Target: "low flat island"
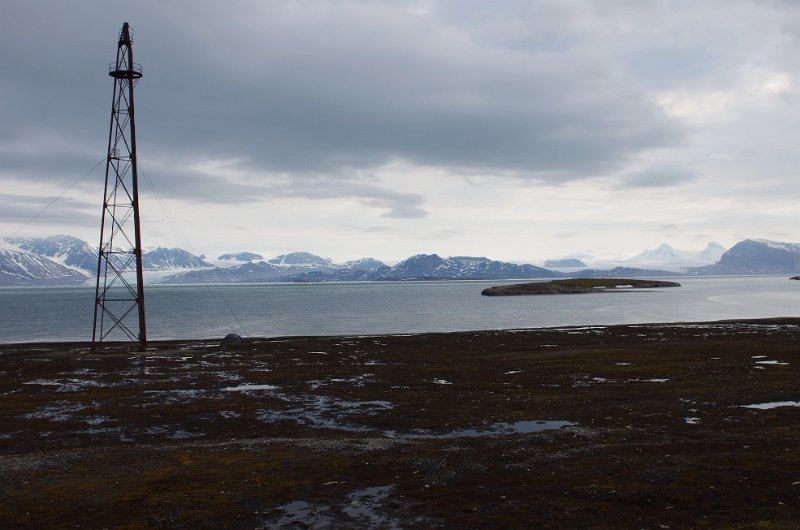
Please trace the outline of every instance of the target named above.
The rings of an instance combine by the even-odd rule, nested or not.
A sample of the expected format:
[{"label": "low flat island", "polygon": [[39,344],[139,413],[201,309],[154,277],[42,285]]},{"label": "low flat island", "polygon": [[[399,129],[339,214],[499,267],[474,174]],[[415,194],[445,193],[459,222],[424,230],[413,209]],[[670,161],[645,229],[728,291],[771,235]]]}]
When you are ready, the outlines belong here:
[{"label": "low flat island", "polygon": [[483,290],[481,294],[487,296],[543,295],[564,294],[582,294],[615,291],[625,289],[642,289],[672,287],[680,287],[680,283],[668,281],[632,279],[583,278],[568,279],[490,287]]},{"label": "low flat island", "polygon": [[113,347],[106,353],[81,355],[86,344],[0,345],[0,492],[0,528],[633,528],[796,528],[800,517],[800,318],[753,321],[580,327],[389,336],[251,338],[224,348],[216,341],[157,342],[144,354]]}]

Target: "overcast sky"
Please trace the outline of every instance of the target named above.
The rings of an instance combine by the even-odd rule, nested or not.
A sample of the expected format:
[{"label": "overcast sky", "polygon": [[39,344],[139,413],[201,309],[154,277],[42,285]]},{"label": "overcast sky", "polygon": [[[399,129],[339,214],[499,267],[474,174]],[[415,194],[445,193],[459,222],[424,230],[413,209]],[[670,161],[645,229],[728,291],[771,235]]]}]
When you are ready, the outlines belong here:
[{"label": "overcast sky", "polygon": [[[97,244],[105,164],[69,188],[105,157],[113,82],[107,73],[124,20],[134,30],[134,58],[145,72],[135,93],[144,247],[179,246],[214,257],[223,252],[249,250],[269,256],[302,249],[340,261],[366,256],[393,262],[413,254],[474,255],[529,263],[586,251],[624,257],[666,243],[683,250],[701,250],[711,240],[728,247],[747,237],[800,242],[800,1],[739,0],[345,1],[73,1],[3,0],[0,13],[0,235],[37,236],[66,232]],[[61,195],[43,214],[25,223]]]}]

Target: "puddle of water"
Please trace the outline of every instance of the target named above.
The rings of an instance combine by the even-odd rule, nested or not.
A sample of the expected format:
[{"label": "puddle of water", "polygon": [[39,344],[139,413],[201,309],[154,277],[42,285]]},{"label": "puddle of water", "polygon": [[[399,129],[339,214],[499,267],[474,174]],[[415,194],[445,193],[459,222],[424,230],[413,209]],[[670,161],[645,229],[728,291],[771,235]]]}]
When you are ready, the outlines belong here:
[{"label": "puddle of water", "polygon": [[280,411],[262,409],[257,411],[256,415],[259,420],[264,422],[287,421],[293,421],[300,425],[304,425],[316,428],[325,428],[357,432],[375,431],[375,429],[362,425],[352,424],[347,422],[349,416],[358,413],[368,415],[374,415],[381,411],[391,409],[393,406],[391,402],[381,400],[365,401],[352,401],[342,400],[326,396],[308,396],[297,398],[286,397],[285,400],[291,402],[302,401],[300,406]]},{"label": "puddle of water", "polygon": [[264,384],[243,384],[238,386],[222,388],[222,391],[237,392],[247,392],[265,390],[276,390],[280,387],[274,385]]},{"label": "puddle of water", "polygon": [[313,505],[304,501],[294,501],[278,508],[284,512],[279,520],[275,521],[275,525],[270,528],[329,528],[333,522],[332,518],[325,513],[330,510],[330,506],[320,505]]},{"label": "puddle of water", "polygon": [[781,402],[771,402],[758,404],[746,405],[740,407],[744,408],[763,410],[767,410],[782,407],[800,407],[800,402],[796,401],[783,401]]},{"label": "puddle of water", "polygon": [[186,439],[205,436],[205,433],[194,433],[181,429],[177,429],[173,430],[170,426],[166,425],[162,426],[152,426],[145,429],[145,434],[156,435],[164,435],[168,438],[173,440]]},{"label": "puddle of water", "polygon": [[756,361],[755,365],[756,364],[761,365],[789,365],[789,363],[775,360],[765,360],[761,361]]},{"label": "puddle of water", "polygon": [[386,432],[385,434],[391,437],[409,439],[428,439],[474,437],[494,436],[527,433],[533,433],[548,430],[556,430],[564,427],[576,425],[575,423],[567,421],[547,420],[530,420],[528,421],[519,421],[510,423],[506,422],[496,423],[483,428],[478,428],[464,429],[442,434],[423,433],[401,434],[397,434],[393,432]]},{"label": "puddle of water", "polygon": [[[348,494],[345,501],[341,506],[341,515],[337,516],[330,505],[299,500],[291,502],[278,508],[281,513],[279,517],[272,519],[266,527],[271,528],[380,528],[392,530],[402,528],[401,522],[384,514],[384,504],[391,494],[392,486],[377,486],[354,491]],[[348,518],[346,522],[339,521],[342,515]]]},{"label": "puddle of water", "polygon": [[84,421],[89,425],[99,425],[111,421],[111,418],[104,416],[92,416],[90,417],[84,418],[83,422]]},{"label": "puddle of water", "polygon": [[121,432],[121,428],[117,427],[93,427],[83,430],[75,431],[76,433],[83,434],[89,434],[93,435],[100,434],[118,434]]},{"label": "puddle of water", "polygon": [[380,486],[376,487],[369,487],[364,489],[351,492],[347,497],[349,503],[341,510],[355,522],[358,522],[360,527],[369,528],[391,528],[389,529],[401,528],[398,520],[391,519],[378,511],[389,496],[393,486]]}]

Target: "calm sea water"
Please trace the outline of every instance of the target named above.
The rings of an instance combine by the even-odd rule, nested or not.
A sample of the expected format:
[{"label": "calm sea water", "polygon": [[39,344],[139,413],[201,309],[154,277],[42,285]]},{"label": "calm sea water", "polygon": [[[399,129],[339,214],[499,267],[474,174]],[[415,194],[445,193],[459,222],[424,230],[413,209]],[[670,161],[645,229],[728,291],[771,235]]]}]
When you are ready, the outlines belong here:
[{"label": "calm sea water", "polygon": [[[232,332],[245,336],[376,334],[565,326],[711,320],[786,316],[800,318],[800,281],[791,281],[785,276],[751,277],[677,278],[683,287],[645,291],[631,291],[585,295],[494,297],[481,296],[480,291],[487,286],[519,282],[387,282],[365,283],[222,285],[204,286],[147,286],[145,297],[149,339],[202,338],[220,337]],[[0,343],[66,340],[85,341],[91,339],[94,289],[85,287],[67,288],[0,288]]]}]

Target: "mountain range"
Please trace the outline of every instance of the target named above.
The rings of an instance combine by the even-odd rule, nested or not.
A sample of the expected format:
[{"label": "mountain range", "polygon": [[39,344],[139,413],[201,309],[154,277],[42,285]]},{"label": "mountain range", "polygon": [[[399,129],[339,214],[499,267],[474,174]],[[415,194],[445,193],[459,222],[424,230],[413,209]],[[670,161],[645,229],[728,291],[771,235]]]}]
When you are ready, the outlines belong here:
[{"label": "mountain range", "polygon": [[626,261],[639,265],[654,264],[666,264],[675,265],[679,264],[699,266],[716,263],[726,251],[723,246],[715,242],[710,242],[704,250],[698,253],[677,250],[667,244],[663,244],[652,250],[646,250]]},{"label": "mountain range", "polygon": [[716,263],[704,266],[688,269],[689,273],[695,275],[744,275],[767,274],[794,274],[800,271],[800,244],[786,243],[767,240],[746,240],[739,243],[723,254]]},{"label": "mountain range", "polygon": [[[763,240],[743,240],[727,251],[720,245],[711,242],[701,253],[678,251],[665,244],[623,262],[604,268],[585,268],[586,259],[568,258],[549,260],[545,263],[552,268],[544,268],[529,264],[518,264],[471,256],[442,257],[436,254],[421,254],[410,257],[391,267],[374,258],[364,258],[337,264],[326,258],[306,252],[284,254],[265,260],[262,255],[247,251],[220,255],[219,260],[223,265],[214,266],[205,259],[180,248],[158,248],[142,253],[146,281],[177,284],[199,283],[363,281],[521,279],[570,277],[646,277],[678,275],[773,274],[800,274],[800,244]],[[65,285],[92,284],[97,268],[97,250],[86,242],[67,234],[42,238],[7,238],[0,246],[0,286]]]}]

